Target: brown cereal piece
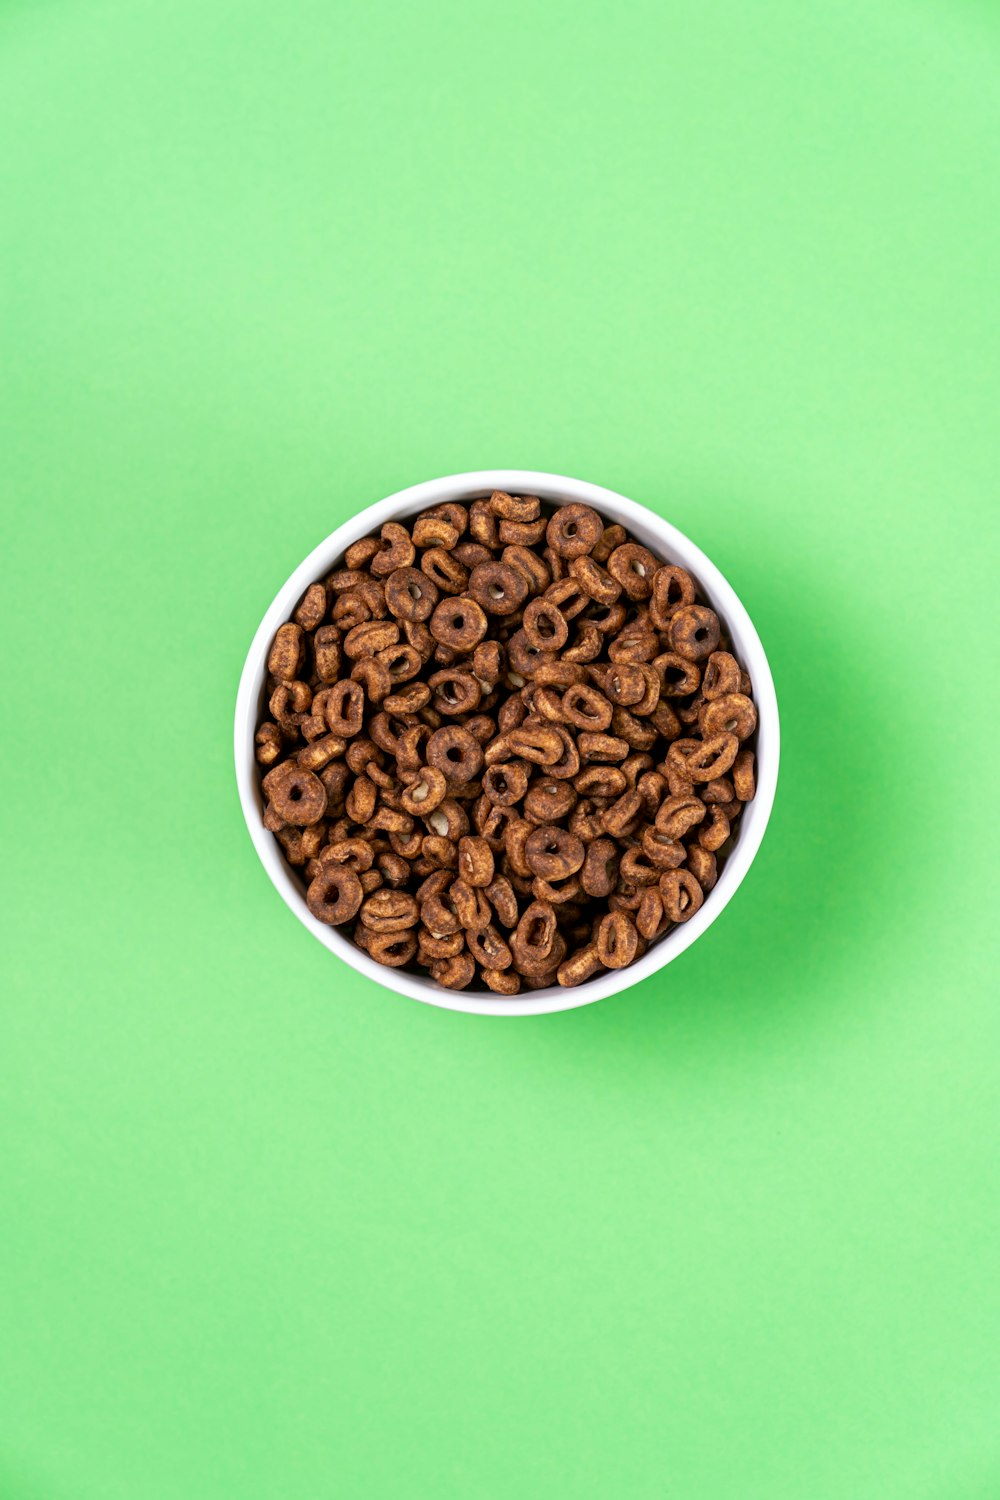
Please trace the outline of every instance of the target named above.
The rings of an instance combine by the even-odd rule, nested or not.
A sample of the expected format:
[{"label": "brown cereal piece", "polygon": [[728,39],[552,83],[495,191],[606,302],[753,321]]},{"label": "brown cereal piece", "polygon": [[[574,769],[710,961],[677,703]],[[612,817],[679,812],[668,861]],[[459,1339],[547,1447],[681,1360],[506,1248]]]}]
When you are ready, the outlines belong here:
[{"label": "brown cereal piece", "polygon": [[439,598],[438,588],[424,570],[406,565],[390,573],[385,583],[385,600],[390,613],[401,621],[422,622],[429,618]]},{"label": "brown cereal piece", "polygon": [[417,951],[417,938],[413,931],[392,932],[379,932],[370,933],[366,942],[367,953],[377,962],[387,967],[401,967],[411,962]]},{"label": "brown cereal piece", "polygon": [[554,603],[544,598],[535,598],[525,607],[523,619],[523,632],[529,642],[537,651],[554,652],[560,651],[566,644],[569,634],[569,622]]},{"label": "brown cereal piece", "polygon": [[524,797],[523,803],[525,816],[535,824],[558,823],[568,816],[577,802],[577,790],[565,781],[547,777],[536,781]]},{"label": "brown cereal piece", "polygon": [[611,577],[620,584],[621,588],[631,601],[647,600],[652,594],[654,575],[657,569],[657,562],[650,550],[636,543],[627,542],[615,549],[608,560],[607,569]]},{"label": "brown cereal piece", "polygon": [[592,686],[577,685],[566,689],[562,699],[564,721],[578,728],[594,732],[603,732],[610,727],[612,720],[612,706],[605,696]]},{"label": "brown cereal piece", "polygon": [[521,986],[521,977],[511,969],[501,970],[497,969],[483,968],[480,976],[491,991],[511,997],[519,993]]},{"label": "brown cereal piece", "polygon": [[426,756],[428,765],[442,772],[453,782],[467,782],[478,776],[483,766],[483,750],[478,741],[463,727],[455,725],[442,727],[431,734],[426,747]]},{"label": "brown cereal piece", "polygon": [[668,871],[661,876],[659,885],[665,913],[671,922],[685,922],[700,909],[704,898],[704,892],[695,875],[689,869],[681,868]]},{"label": "brown cereal piece", "polygon": [[695,603],[696,593],[694,581],[685,569],[676,566],[665,565],[658,568],[653,576],[652,600],[650,607],[654,623],[659,630],[666,630],[673,615],[679,608]]},{"label": "brown cereal piece", "polygon": [[719,733],[704,741],[677,740],[672,744],[668,753],[668,762],[694,783],[708,782],[728,772],[733,765],[739,748],[739,741],[733,733]]},{"label": "brown cereal piece", "polygon": [[604,528],[600,539],[593,548],[591,554],[597,563],[604,564],[616,548],[628,540],[625,528],[616,524]]},{"label": "brown cereal piece", "polygon": [[[532,548],[516,545],[505,545],[499,561],[518,570],[525,579],[530,593],[542,594],[552,581],[550,570],[542,558]],[[488,555],[483,558],[478,558],[477,562],[490,560]]]},{"label": "brown cereal piece", "polygon": [[258,763],[265,767],[273,765],[280,755],[282,748],[282,740],[281,731],[276,723],[264,722],[257,730],[255,736],[255,757]]},{"label": "brown cereal piece", "polygon": [[513,954],[508,944],[493,925],[490,924],[483,928],[466,933],[466,942],[469,953],[483,971],[500,971],[509,969],[513,962]]},{"label": "brown cereal piece", "polygon": [[321,624],[325,616],[328,605],[327,593],[323,583],[314,583],[307,590],[294,615],[294,621],[306,632],[312,631]]},{"label": "brown cereal piece", "polygon": [[361,906],[359,915],[361,922],[373,932],[382,933],[401,932],[416,925],[419,919],[419,909],[415,898],[404,891],[381,888],[366,897]]},{"label": "brown cereal piece", "polygon": [[697,834],[697,842],[700,847],[713,853],[720,849],[730,836],[731,828],[726,806],[714,804],[708,808],[709,820],[700,827]]},{"label": "brown cereal piece", "polygon": [[458,871],[461,878],[471,887],[488,887],[494,876],[494,855],[490,846],[483,837],[466,835],[461,838],[458,845]]},{"label": "brown cereal piece", "polygon": [[460,533],[455,525],[443,516],[433,516],[426,514],[419,517],[412,526],[411,537],[414,546],[420,550],[436,547],[449,551],[453,550],[458,542]]},{"label": "brown cereal piece", "polygon": [[594,976],[603,967],[595,944],[590,944],[579,949],[560,964],[556,972],[558,984],[565,987],[574,987]]},{"label": "brown cereal piece", "polygon": [[755,793],[754,753],[749,750],[741,750],[737,755],[733,763],[732,772],[733,785],[736,797],[743,803],[753,800]]},{"label": "brown cereal piece", "polygon": [[362,903],[363,891],[358,874],[346,864],[327,864],[311,882],[306,893],[307,906],[314,917],[327,925],[342,925],[355,917]]},{"label": "brown cereal piece", "polygon": [[693,661],[699,661],[710,656],[718,647],[721,631],[719,620],[715,612],[707,607],[696,605],[686,605],[678,609],[672,616],[669,623],[668,634],[672,652]]},{"label": "brown cereal piece", "polygon": [[660,683],[661,691],[665,697],[678,698],[686,697],[696,692],[700,685],[702,673],[697,663],[671,651],[661,654],[654,658],[652,665]]},{"label": "brown cereal piece", "polygon": [[632,962],[637,954],[639,935],[634,924],[623,911],[609,912],[601,921],[596,936],[597,959],[604,968],[623,968]]},{"label": "brown cereal piece", "polygon": [[562,880],[575,873],[584,864],[585,850],[582,841],[571,833],[554,825],[543,825],[534,829],[525,840],[524,857],[530,872],[547,880]]},{"label": "brown cereal piece", "polygon": [[380,534],[384,546],[371,558],[369,566],[371,573],[377,577],[386,577],[397,569],[411,567],[415,557],[415,548],[410,535],[402,525],[392,522],[384,524]]},{"label": "brown cereal piece", "polygon": [[490,508],[500,521],[509,521],[521,523],[530,523],[537,520],[541,513],[541,503],[537,496],[515,496],[499,491],[494,491],[488,503]]},{"label": "brown cereal piece", "polygon": [[701,689],[705,699],[712,701],[727,694],[741,692],[741,670],[734,657],[728,651],[715,651],[709,657],[703,670]]},{"label": "brown cereal piece", "polygon": [[439,961],[430,967],[430,976],[445,988],[460,990],[467,988],[475,976],[475,962],[470,954],[466,952],[455,957]]},{"label": "brown cereal piece", "polygon": [[540,973],[552,967],[551,959],[557,931],[555,910],[549,901],[534,900],[524,911],[510,940],[515,966],[521,974]]},{"label": "brown cereal piece", "polygon": [[485,562],[474,567],[468,578],[468,594],[487,614],[503,617],[512,615],[524,604],[528,591],[528,583],[523,574],[508,564],[497,562]]},{"label": "brown cereal piece", "polygon": [[548,523],[545,534],[548,546],[554,554],[567,562],[591,552],[602,536],[604,528],[601,518],[591,507],[577,503],[571,503],[558,508]]},{"label": "brown cereal piece", "polygon": [[436,586],[442,594],[457,594],[465,590],[469,580],[469,570],[462,562],[455,551],[449,551],[440,547],[427,549],[422,555],[420,561],[420,569]]},{"label": "brown cereal piece", "polygon": [[327,807],[327,794],[323,784],[314,773],[290,761],[286,761],[273,768],[263,779],[263,792],[285,823],[299,827],[317,823],[324,815]]},{"label": "brown cereal piece", "polygon": [[489,626],[485,610],[474,599],[462,596],[452,596],[442,600],[436,607],[430,619],[429,628],[432,636],[438,641],[462,653],[472,651],[483,639]]},{"label": "brown cereal piece", "polygon": [[705,703],[699,714],[699,721],[703,735],[707,738],[719,733],[733,733],[740,742],[748,739],[754,732],[757,726],[757,711],[751,699],[740,693],[728,693]]},{"label": "brown cereal piece", "polygon": [[301,625],[294,622],[289,622],[278,628],[268,660],[268,671],[276,678],[283,681],[290,681],[297,677],[304,658],[304,633]]},{"label": "brown cereal piece", "polygon": [[695,844],[688,852],[687,865],[698,881],[705,895],[714,887],[717,881],[717,862],[714,854],[699,845]]}]

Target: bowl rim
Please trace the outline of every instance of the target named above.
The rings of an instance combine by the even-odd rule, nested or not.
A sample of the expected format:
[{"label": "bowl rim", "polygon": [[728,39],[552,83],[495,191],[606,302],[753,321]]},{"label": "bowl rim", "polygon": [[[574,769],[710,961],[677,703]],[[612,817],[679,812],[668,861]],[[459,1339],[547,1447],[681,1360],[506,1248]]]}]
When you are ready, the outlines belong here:
[{"label": "bowl rim", "polygon": [[[774,804],[780,752],[780,729],[775,688],[766,653],[746,608],[721,571],[684,533],[636,501],[592,482],[541,471],[514,469],[487,469],[443,476],[408,486],[362,509],[317,544],[277,591],[253,637],[241,674],[235,706],[234,751],[240,802],[250,837],[267,875],[290,910],[326,948],[379,986],[441,1008],[478,1015],[522,1016],[546,1014],[594,1003],[643,981],[684,952],[720,916],[742,882],[759,849]],[[758,714],[755,796],[743,813],[739,834],[709,898],[688,922],[675,926],[632,965],[596,976],[576,987],[528,991],[513,997],[448,990],[430,979],[379,965],[334,928],[318,922],[309,912],[300,888],[282,857],[276,838],[263,826],[254,739],[268,651],[276,628],[288,619],[306,588],[331,567],[350,544],[392,520],[449,500],[471,500],[497,490],[538,495],[550,504],[585,503],[624,525],[640,539],[653,535],[661,555],[688,568],[724,621],[752,682]]]}]

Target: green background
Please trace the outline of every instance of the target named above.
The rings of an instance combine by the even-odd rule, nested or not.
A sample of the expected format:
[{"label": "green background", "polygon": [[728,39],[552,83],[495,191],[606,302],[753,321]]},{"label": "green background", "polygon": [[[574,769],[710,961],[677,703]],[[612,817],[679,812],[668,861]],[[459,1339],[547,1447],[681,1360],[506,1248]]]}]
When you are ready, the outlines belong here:
[{"label": "green background", "polygon": [[[124,4],[7,3],[0,12],[0,477],[5,565],[0,1173],[0,1492],[5,1500],[647,1500],[994,1500],[1000,1492],[1000,1059],[989,706],[994,689],[1000,320],[1000,10],[968,0],[496,4],[198,0]],[[744,597],[771,657],[783,718],[783,766],[773,821],[754,870],[722,920],[672,967],[627,993],[578,1012],[514,1024],[438,1012],[368,985],[311,940],[268,885],[242,825],[231,763],[231,717],[243,654],[272,593],[314,544],[359,507],[420,478],[493,464],[545,468],[599,481],[656,508],[708,550]]]}]

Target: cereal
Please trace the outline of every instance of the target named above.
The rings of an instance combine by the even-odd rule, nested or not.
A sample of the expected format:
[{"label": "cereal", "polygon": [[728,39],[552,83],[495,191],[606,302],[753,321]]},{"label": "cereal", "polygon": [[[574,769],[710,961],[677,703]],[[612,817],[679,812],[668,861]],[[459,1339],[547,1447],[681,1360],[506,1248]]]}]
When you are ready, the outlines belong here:
[{"label": "cereal", "polygon": [[262,778],[263,820],[305,882],[305,902],[316,921],[340,928],[378,964],[422,971],[447,989],[475,988],[510,997],[553,985],[572,986],[630,964],[674,925],[689,921],[715,886],[745,803],[754,797],[757,714],[749,678],[733,654],[724,625],[684,568],[663,562],[587,505],[546,506],[536,497],[495,493],[486,499],[439,505],[350,545],[339,567],[310,585],[272,643],[255,751]]}]

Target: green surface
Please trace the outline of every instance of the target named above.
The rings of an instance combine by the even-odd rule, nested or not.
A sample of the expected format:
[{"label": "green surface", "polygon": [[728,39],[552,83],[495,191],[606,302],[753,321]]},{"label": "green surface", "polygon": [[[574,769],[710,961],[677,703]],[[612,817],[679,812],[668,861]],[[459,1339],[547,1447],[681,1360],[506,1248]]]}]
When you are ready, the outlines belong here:
[{"label": "green surface", "polygon": [[[408,5],[202,0],[124,4],[7,3],[0,13],[0,479],[4,515],[3,990],[0,1012],[0,1492],[5,1500],[988,1500],[1000,1495],[1000,1055],[989,706],[994,686],[1000,372],[1000,11],[972,0],[727,3]],[[666,971],[626,994],[579,1012],[510,1025],[440,1012],[383,992],[337,964],[284,909],[255,858],[237,805],[229,737],[238,670],[264,607],[306,550],[357,508],[419,478],[501,463],[543,468],[604,482],[659,510],[706,548],[745,599],[771,657],[783,716],[783,767],[774,819],[752,874],[716,926]]]}]

